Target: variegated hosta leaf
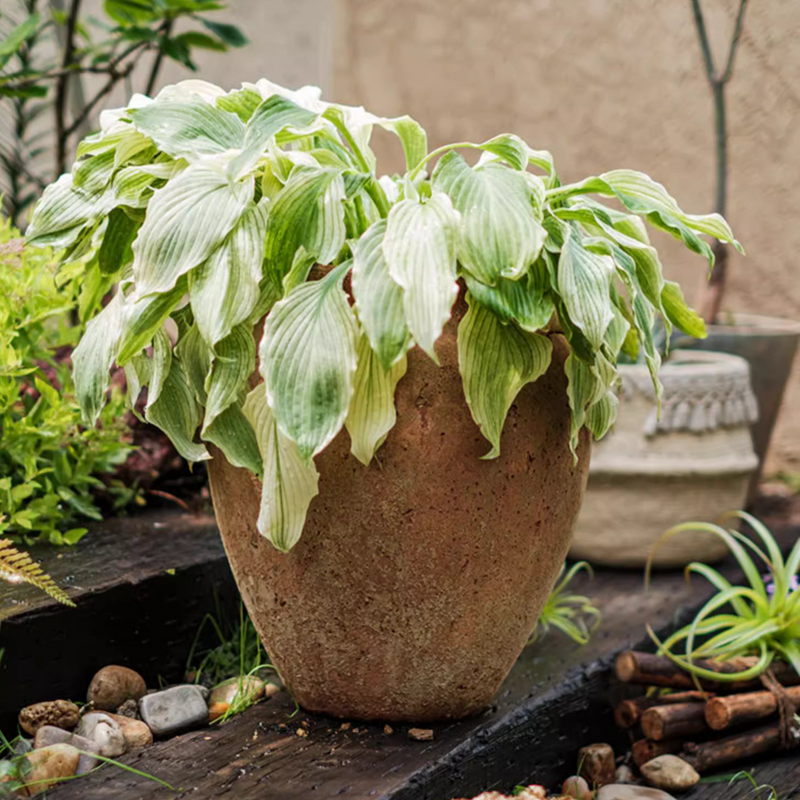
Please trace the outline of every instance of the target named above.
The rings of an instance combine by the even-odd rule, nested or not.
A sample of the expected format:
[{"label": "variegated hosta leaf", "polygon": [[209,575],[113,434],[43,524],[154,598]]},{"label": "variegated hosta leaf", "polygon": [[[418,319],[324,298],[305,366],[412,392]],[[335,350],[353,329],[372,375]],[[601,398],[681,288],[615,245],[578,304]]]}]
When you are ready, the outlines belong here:
[{"label": "variegated hosta leaf", "polygon": [[606,332],[605,339],[607,345],[614,357],[616,358],[625,343],[631,329],[631,325],[615,302],[612,306],[614,316]]},{"label": "variegated hosta leaf", "polygon": [[516,170],[523,171],[528,167],[530,149],[521,138],[513,134],[501,134],[479,145],[481,149],[496,156],[505,161]]},{"label": "variegated hosta leaf", "polygon": [[204,445],[195,442],[195,436],[201,417],[201,411],[182,364],[178,359],[173,358],[157,399],[147,405],[145,413],[147,421],[159,428],[169,437],[179,454],[190,461],[199,461],[206,460],[210,457]]},{"label": "variegated hosta leaf", "polygon": [[201,265],[188,274],[190,302],[195,319],[204,338],[212,348],[238,325],[249,318],[258,300],[260,282],[263,276],[263,252],[268,213],[269,200],[262,199],[259,203],[248,208],[224,240]]},{"label": "variegated hosta leaf", "polygon": [[695,310],[686,304],[681,288],[677,283],[670,281],[665,281],[661,296],[664,312],[669,320],[678,328],[685,333],[696,338],[705,338],[707,334],[704,321]]},{"label": "variegated hosta leaf", "polygon": [[458,261],[475,277],[483,283],[494,286],[499,278],[519,279],[538,256],[546,234],[534,212],[530,187],[522,175],[495,162],[472,169],[458,152],[452,151],[439,160],[433,175],[433,188],[447,194],[461,217],[458,233]]},{"label": "variegated hosta leaf", "polygon": [[244,124],[250,119],[255,111],[262,104],[262,98],[259,92],[252,88],[243,88],[239,90],[232,90],[227,94],[216,99],[215,104],[218,109],[236,114]]},{"label": "variegated hosta leaf", "polygon": [[564,369],[568,380],[568,397],[571,413],[570,447],[575,457],[579,439],[580,432],[586,421],[586,412],[588,407],[599,400],[605,390],[593,370],[572,351],[566,360]]},{"label": "variegated hosta leaf", "polygon": [[416,343],[438,364],[434,346],[449,316],[458,293],[456,278],[456,231],[458,217],[448,196],[436,191],[425,203],[410,199],[401,201],[390,210],[383,245],[383,250],[391,278],[404,290],[403,301],[407,325]]},{"label": "variegated hosta leaf", "polygon": [[155,186],[161,182],[174,178],[188,166],[185,160],[174,161],[170,160],[147,165],[124,167],[117,171],[112,181],[111,188],[116,204],[138,209],[146,208],[153,194]]},{"label": "variegated hosta leaf", "polygon": [[237,180],[254,167],[262,156],[269,142],[281,131],[289,126],[302,127],[310,125],[317,120],[319,114],[300,107],[289,99],[276,94],[263,101],[256,109],[247,123],[244,134],[244,141],[242,153],[232,161],[229,169],[232,180]]},{"label": "variegated hosta leaf", "polygon": [[394,396],[396,385],[406,372],[407,359],[404,353],[388,370],[384,368],[366,336],[362,334],[358,348],[358,363],[354,383],[354,391],[345,424],[351,439],[351,453],[367,467],[395,423],[396,415]]},{"label": "variegated hosta leaf", "polygon": [[272,201],[267,227],[265,253],[267,271],[277,287],[281,286],[283,278],[290,270],[297,251],[301,246],[322,264],[330,264],[344,245],[346,233],[344,217],[344,185],[340,171],[329,168],[314,169],[301,167],[294,169],[282,191]]},{"label": "variegated hosta leaf", "polygon": [[619,407],[619,401],[616,395],[613,391],[607,391],[605,395],[593,404],[586,413],[586,424],[596,440],[602,439],[613,425],[617,418]]},{"label": "variegated hosta leaf", "polygon": [[123,366],[143,349],[149,346],[155,334],[162,326],[164,322],[180,302],[186,292],[186,278],[179,280],[173,289],[163,294],[157,294],[139,298],[132,296],[125,298],[122,306],[120,322],[121,329],[116,363]]},{"label": "variegated hosta leaf", "polygon": [[488,286],[468,275],[465,279],[470,293],[474,299],[489,309],[504,323],[515,322],[522,329],[531,332],[539,331],[547,326],[555,311],[555,306],[549,292],[549,278],[546,265],[540,260],[532,265],[528,273],[518,281],[500,279],[494,287]]},{"label": "variegated hosta leaf", "polygon": [[226,159],[206,159],[190,166],[154,195],[149,204],[146,218],[133,245],[135,290],[138,297],[157,292],[166,292],[173,288],[180,276],[197,266],[207,258],[236,224],[253,196],[254,186],[252,176],[238,183],[229,182],[226,175]]},{"label": "variegated hosta leaf", "polygon": [[493,448],[484,458],[497,458],[500,454],[500,438],[508,411],[520,390],[527,384],[537,380],[549,367],[552,354],[552,344],[546,336],[519,330],[512,324],[504,324],[490,311],[467,294],[469,309],[458,327],[458,358],[466,398],[473,418]]},{"label": "variegated hosta leaf", "polygon": [[558,290],[573,324],[580,329],[594,348],[599,349],[607,328],[613,317],[613,312],[610,295],[611,282],[615,272],[614,262],[612,258],[591,252],[582,244],[579,234],[571,228],[564,243],[558,265]]},{"label": "variegated hosta leaf", "polygon": [[90,426],[94,426],[105,403],[105,393],[110,384],[110,370],[115,358],[120,334],[122,299],[122,295],[119,291],[100,313],[89,322],[79,344],[72,353],[72,360],[76,392],[84,421]]},{"label": "variegated hosta leaf", "polygon": [[267,386],[268,401],[282,431],[297,444],[301,456],[307,462],[335,437],[343,425],[353,392],[353,379],[357,364],[357,325],[342,286],[343,279],[350,266],[348,262],[333,270],[321,280],[300,285],[274,306],[264,325],[264,333],[260,348],[260,370]]},{"label": "variegated hosta leaf", "polygon": [[256,386],[249,394],[243,408],[244,413],[256,434],[263,466],[261,507],[257,523],[258,530],[280,551],[287,552],[294,546],[301,536],[310,502],[318,493],[319,475],[313,462],[302,457],[295,442],[283,434],[267,402],[265,386]]},{"label": "variegated hosta leaf", "polygon": [[115,155],[113,149],[84,159],[75,164],[72,171],[74,188],[79,189],[90,195],[96,194],[105,189],[112,177],[115,167]]},{"label": "variegated hosta leaf", "polygon": [[641,294],[637,294],[632,298],[633,315],[646,365],[649,371],[655,392],[659,413],[661,404],[662,386],[658,374],[661,363],[661,356],[655,344],[653,335],[654,315],[652,307]]},{"label": "variegated hosta leaf", "polygon": [[172,343],[166,331],[162,326],[153,337],[153,347],[148,369],[147,402],[147,408],[157,401],[172,366],[173,356]]},{"label": "variegated hosta leaf", "polygon": [[409,172],[418,165],[427,154],[427,134],[420,124],[409,116],[404,116],[393,118],[377,118],[376,121],[381,127],[394,133],[400,141],[406,160],[406,168]]},{"label": "variegated hosta leaf", "polygon": [[175,158],[185,158],[190,161],[195,161],[204,156],[222,153],[230,149],[242,148],[244,136],[244,126],[236,115],[220,109],[198,98],[193,100],[159,101],[142,108],[129,110],[128,114],[136,129],[154,141],[162,151]]},{"label": "variegated hosta leaf", "polygon": [[108,193],[92,196],[73,188],[73,176],[65,173],[55,182],[47,187],[35,206],[32,220],[26,232],[26,239],[29,244],[40,246],[66,247],[75,243],[85,227],[110,211],[114,204],[113,195]]},{"label": "variegated hosta leaf", "polygon": [[251,329],[246,325],[240,325],[228,336],[219,342],[211,368],[205,380],[205,388],[207,395],[204,426],[202,436],[206,439],[206,431],[218,415],[239,401],[246,391],[248,380],[255,370],[255,343]]},{"label": "variegated hosta leaf", "polygon": [[199,405],[204,408],[207,400],[206,387],[206,381],[211,369],[213,354],[204,341],[196,324],[191,324],[188,328],[181,330],[174,351],[175,355],[180,361],[185,375]]},{"label": "variegated hosta leaf", "polygon": [[387,224],[386,220],[378,220],[359,239],[353,251],[352,288],[359,320],[383,368],[387,370],[404,355],[410,344],[410,335],[406,324],[403,302],[403,291],[390,275],[382,246]]},{"label": "variegated hosta leaf", "polygon": [[130,263],[133,257],[131,245],[137,234],[139,225],[123,208],[115,208],[110,212],[101,246],[98,253],[98,263],[100,271],[105,275],[110,275],[117,272]]},{"label": "variegated hosta leaf", "polygon": [[263,466],[257,439],[254,431],[238,402],[229,406],[214,418],[212,422],[204,427],[202,437],[205,441],[215,445],[221,450],[229,463],[234,466],[247,469],[257,476],[261,478]]}]

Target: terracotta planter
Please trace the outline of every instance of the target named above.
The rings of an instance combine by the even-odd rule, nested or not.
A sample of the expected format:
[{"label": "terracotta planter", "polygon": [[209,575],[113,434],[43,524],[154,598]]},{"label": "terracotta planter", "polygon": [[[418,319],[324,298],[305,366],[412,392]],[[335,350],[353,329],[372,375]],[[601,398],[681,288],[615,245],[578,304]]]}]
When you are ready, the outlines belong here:
[{"label": "terracotta planter", "polygon": [[[620,412],[614,429],[594,448],[588,489],[570,554],[599,565],[642,567],[647,561],[653,545],[667,529],[681,522],[692,520],[714,522],[723,513],[744,506],[748,484],[758,465],[749,430],[757,415],[747,361],[729,354],[675,350],[661,369],[663,391],[661,419],[657,420],[655,399],[649,372],[644,365],[621,365]],[[658,548],[653,564],[662,567],[682,566],[691,561],[715,562],[729,553],[725,543],[712,534],[698,532],[670,538]]]},{"label": "terracotta planter", "polygon": [[349,438],[344,431],[316,460],[321,475],[319,495],[312,503],[302,539],[288,555],[281,554],[256,532],[260,485],[248,472],[231,467],[217,451],[209,466],[213,501],[227,554],[248,609],[274,663],[304,709],[349,718],[426,721],[463,717],[487,706],[523,648],[565,558],[585,486],[589,456],[588,438],[582,442],[577,468],[567,447],[569,419],[563,364],[569,352],[564,338],[554,333],[554,360],[548,374],[522,391],[508,416],[499,460],[479,460],[490,449],[473,422],[463,396],[457,364],[456,325],[451,320],[437,347],[441,368],[416,349],[409,354],[409,368],[397,391],[398,422],[368,469],[349,454]]}]

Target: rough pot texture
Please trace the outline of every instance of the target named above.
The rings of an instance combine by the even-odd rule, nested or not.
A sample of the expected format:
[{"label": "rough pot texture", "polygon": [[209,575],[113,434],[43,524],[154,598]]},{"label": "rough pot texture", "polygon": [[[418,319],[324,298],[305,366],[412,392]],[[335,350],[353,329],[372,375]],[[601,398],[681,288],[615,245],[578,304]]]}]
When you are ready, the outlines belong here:
[{"label": "rough pot texture", "polygon": [[397,423],[367,469],[349,453],[350,439],[344,431],[315,459],[320,473],[319,496],[312,501],[302,538],[289,554],[280,553],[256,531],[261,485],[250,473],[230,466],[217,449],[208,465],[216,514],[231,566],[250,614],[279,673],[304,709],[346,718],[422,721],[464,717],[485,708],[523,649],[563,562],[584,491],[589,459],[588,437],[584,434],[576,467],[568,446],[570,419],[563,366],[570,350],[561,334],[551,334],[554,348],[551,369],[535,383],[524,388],[508,414],[498,460],[480,460],[490,447],[469,415],[458,370],[455,320],[464,312],[460,304],[437,345],[440,368],[416,348],[409,353],[408,372],[396,388]]}]

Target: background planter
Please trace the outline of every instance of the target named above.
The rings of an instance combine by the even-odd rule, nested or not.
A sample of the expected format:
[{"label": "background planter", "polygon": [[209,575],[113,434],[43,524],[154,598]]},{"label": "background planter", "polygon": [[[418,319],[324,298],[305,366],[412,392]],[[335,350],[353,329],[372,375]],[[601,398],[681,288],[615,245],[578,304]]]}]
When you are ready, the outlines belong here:
[{"label": "background planter", "polygon": [[708,326],[708,338],[701,340],[684,339],[679,341],[679,346],[728,353],[742,357],[749,362],[753,390],[758,403],[759,417],[752,427],[754,448],[760,464],[759,469],[752,476],[748,492],[748,502],[754,498],[764,461],[775,425],[800,338],[800,323],[784,319],[737,313],[731,324]]},{"label": "background planter", "polygon": [[[599,565],[641,566],[645,564],[653,544],[669,527],[686,520],[714,520],[722,513],[743,506],[750,480],[758,466],[748,426],[758,415],[746,361],[733,355],[696,351],[675,351],[661,369],[664,392],[661,420],[657,422],[655,400],[648,370],[643,365],[620,365],[622,382],[620,414],[613,430],[594,447],[589,485],[570,554]],[[728,549],[714,535],[700,533],[669,539],[660,547],[654,563],[659,566],[679,566],[693,560],[714,561],[724,556]]]},{"label": "background planter", "polygon": [[522,390],[508,416],[499,460],[479,460],[490,448],[473,422],[465,401],[457,365],[456,322],[462,307],[437,344],[441,368],[417,349],[409,353],[409,370],[396,391],[397,423],[368,469],[349,454],[349,439],[344,432],[316,459],[321,476],[319,496],[312,502],[301,541],[287,554],[281,554],[256,532],[260,485],[248,472],[231,467],[217,450],[208,465],[215,508],[229,560],[248,609],[276,666],[304,709],[342,717],[421,721],[462,717],[485,708],[523,649],[564,560],[585,486],[589,452],[588,437],[584,435],[577,467],[568,448],[570,420],[563,367],[569,348],[560,335],[553,335],[553,362],[547,374]]}]

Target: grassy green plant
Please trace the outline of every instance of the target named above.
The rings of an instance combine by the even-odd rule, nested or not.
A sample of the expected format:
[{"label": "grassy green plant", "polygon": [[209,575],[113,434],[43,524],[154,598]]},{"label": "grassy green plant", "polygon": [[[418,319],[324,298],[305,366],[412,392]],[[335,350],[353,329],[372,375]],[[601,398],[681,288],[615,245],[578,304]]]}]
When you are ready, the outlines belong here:
[{"label": "grassy green plant", "polygon": [[66,355],[85,329],[83,323],[72,324],[71,316],[89,316],[100,304],[103,281],[78,281],[75,275],[86,268],[82,262],[63,270],[58,277],[54,255],[48,250],[29,250],[8,223],[0,223],[0,534],[29,543],[36,539],[58,544],[75,544],[87,529],[73,526],[77,521],[102,517],[94,496],[99,489],[118,506],[135,500],[136,491],[110,479],[104,484],[97,475],[110,474],[132,451],[126,440],[127,428],[123,422],[124,398],[119,390],[112,391],[110,400],[97,425],[83,426]]},{"label": "grassy green plant", "polygon": [[580,561],[567,568],[566,564],[562,568],[558,580],[543,609],[529,643],[533,643],[545,636],[553,627],[578,644],[586,644],[599,623],[601,618],[601,613],[587,596],[575,594],[569,591],[569,585],[577,574],[583,570],[591,574],[591,567],[586,561]]},{"label": "grassy green plant", "polygon": [[[100,132],[82,141],[74,168],[44,191],[27,234],[30,243],[64,248],[67,255],[97,248],[104,277],[119,285],[113,301],[92,321],[74,355],[77,391],[88,424],[102,412],[112,363],[124,367],[132,388],[149,387],[145,417],[168,434],[179,452],[192,462],[209,459],[208,442],[220,448],[230,463],[262,477],[263,495],[257,529],[281,551],[289,551],[300,537],[319,478],[313,459],[346,427],[354,457],[367,466],[395,424],[394,392],[407,367],[406,352],[415,345],[437,362],[435,348],[462,286],[469,309],[458,325],[458,359],[467,403],[490,448],[485,458],[498,458],[504,420],[519,391],[550,368],[553,332],[561,330],[572,348],[565,366],[572,419],[568,441],[574,452],[582,428],[601,438],[616,419],[617,357],[642,351],[659,397],[659,356],[652,335],[655,314],[692,336],[704,336],[705,329],[676,284],[666,280],[644,223],[669,233],[714,264],[705,234],[739,246],[722,216],[686,214],[662,186],[638,171],[617,170],[562,186],[550,152],[535,150],[515,134],[503,134],[481,143],[459,142],[429,152],[425,130],[410,117],[380,118],[360,108],[325,103],[314,86],[291,91],[262,80],[230,92],[196,80],[165,88],[153,99],[136,94],[125,109],[105,113]],[[398,135],[407,167],[402,176],[380,176],[369,141],[375,125]],[[265,318],[257,361],[264,383],[252,389],[247,384],[257,365],[253,326]],[[315,262],[331,269],[319,280],[308,280]],[[164,327],[170,317],[180,333],[175,347]],[[343,285],[350,276],[354,306]]]},{"label": "grassy green plant", "polygon": [[[650,631],[661,652],[682,668],[697,676],[719,681],[734,681],[751,679],[764,672],[776,658],[785,660],[800,673],[800,542],[796,542],[787,559],[768,529],[757,519],[743,511],[736,511],[722,519],[744,520],[758,538],[756,542],[734,529],[707,523],[687,523],[676,526],[666,533],[655,547],[669,537],[689,532],[707,532],[719,537],[728,547],[744,573],[746,585],[734,586],[716,570],[706,564],[695,562],[686,567],[687,578],[695,573],[707,580],[718,591],[704,605],[692,621],[662,642]],[[738,672],[724,673],[712,672],[693,663],[695,659],[713,659],[724,661],[741,656],[755,656],[754,665]],[[649,579],[650,563],[646,571]]]}]

